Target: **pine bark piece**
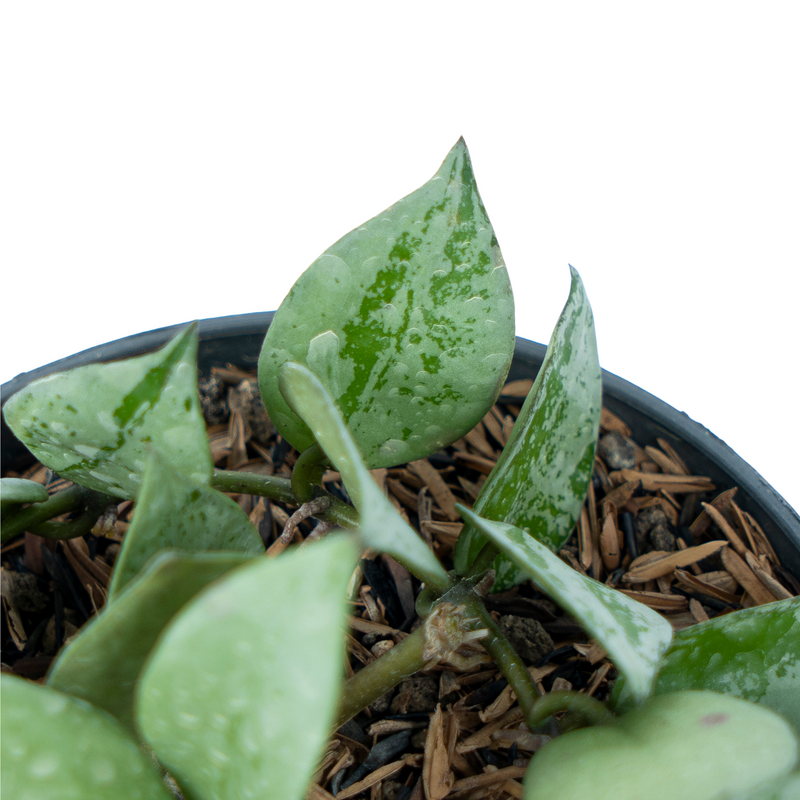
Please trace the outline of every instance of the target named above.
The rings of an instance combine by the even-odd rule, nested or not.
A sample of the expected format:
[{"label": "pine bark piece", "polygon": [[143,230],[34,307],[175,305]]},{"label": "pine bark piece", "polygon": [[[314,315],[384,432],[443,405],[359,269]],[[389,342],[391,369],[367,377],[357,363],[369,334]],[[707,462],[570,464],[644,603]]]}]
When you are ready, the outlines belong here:
[{"label": "pine bark piece", "polygon": [[605,516],[600,535],[600,551],[603,563],[608,572],[612,572],[619,566],[620,560],[619,532],[616,525],[613,514],[610,513]]},{"label": "pine bark piece", "polygon": [[431,719],[428,729],[425,746],[422,775],[423,787],[427,800],[443,800],[450,792],[455,781],[454,775],[450,767],[450,760],[447,747],[445,743],[444,722],[441,705],[437,703],[436,710]]},{"label": "pine bark piece", "polygon": [[725,548],[722,552],[722,560],[725,567],[752,598],[756,605],[760,605],[776,601],[775,596],[770,592],[741,558],[731,548]]},{"label": "pine bark piece", "polygon": [[533,381],[529,379],[521,379],[506,383],[501,392],[502,396],[524,399],[530,391],[533,385]]},{"label": "pine bark piece", "polygon": [[716,509],[713,505],[705,503],[701,503],[702,507],[726,538],[730,541],[731,545],[740,557],[745,558],[748,551],[741,539],[728,522],[720,511]]},{"label": "pine bark piece", "polygon": [[631,435],[631,431],[628,425],[604,406],[601,408],[601,420],[600,425],[602,429],[608,432],[617,432],[629,438]]},{"label": "pine bark piece", "polygon": [[709,618],[699,601],[692,597],[689,602],[689,610],[696,622],[698,623],[708,621]]},{"label": "pine bark piece", "polygon": [[684,610],[688,608],[688,599],[680,595],[665,595],[658,592],[639,591],[629,590],[619,590],[625,595],[642,603],[655,610],[672,612]]},{"label": "pine bark piece", "polygon": [[675,574],[679,582],[692,591],[701,593],[722,601],[731,605],[738,605],[739,601],[738,595],[719,587],[696,576],[691,573],[676,568]]},{"label": "pine bark piece", "polygon": [[[711,519],[704,509],[690,527],[690,531],[693,537],[698,537],[706,532],[711,522]],[[711,505],[720,512],[724,512],[726,508],[730,505],[737,489],[735,488],[724,491],[712,500]]]},{"label": "pine bark piece", "polygon": [[405,767],[409,762],[409,758],[405,758],[391,763],[377,769],[361,780],[338,792],[336,796],[336,800],[346,800],[357,795],[379,782],[395,774]]},{"label": "pine bark piece", "polygon": [[647,445],[644,449],[645,452],[665,473],[675,475],[687,475],[683,470],[670,459],[667,455],[657,448]]},{"label": "pine bark piece", "polygon": [[427,458],[423,458],[418,461],[412,461],[409,465],[425,483],[437,504],[451,522],[457,522],[461,517],[456,509],[456,498],[438,471]]},{"label": "pine bark piece", "polygon": [[723,548],[727,548],[728,542],[724,540],[717,540],[683,550],[679,550],[665,555],[664,557],[651,560],[641,566],[641,557],[632,562],[629,571],[623,576],[623,580],[629,583],[642,583],[672,573],[675,568],[681,568],[701,560]]},{"label": "pine bark piece", "polygon": [[681,469],[681,474],[689,475],[690,473],[686,465],[670,443],[665,439],[658,437],[656,440],[658,445],[661,449],[670,459],[673,463]]},{"label": "pine bark piece", "polygon": [[650,492],[655,492],[660,489],[664,489],[672,493],[693,493],[703,491],[710,491],[716,488],[709,478],[704,476],[694,476],[672,475],[660,473],[651,473],[640,470],[624,469],[609,473],[609,477],[614,484],[632,480],[640,481],[644,490]]},{"label": "pine bark piece", "polygon": [[747,564],[753,572],[767,589],[778,599],[791,599],[794,595],[790,592],[772,576],[750,552],[747,552],[745,559]]},{"label": "pine bark piece", "polygon": [[454,784],[452,788],[453,793],[457,792],[492,786],[498,784],[502,784],[511,779],[523,778],[527,768],[512,766],[486,772],[482,774],[458,780]]}]

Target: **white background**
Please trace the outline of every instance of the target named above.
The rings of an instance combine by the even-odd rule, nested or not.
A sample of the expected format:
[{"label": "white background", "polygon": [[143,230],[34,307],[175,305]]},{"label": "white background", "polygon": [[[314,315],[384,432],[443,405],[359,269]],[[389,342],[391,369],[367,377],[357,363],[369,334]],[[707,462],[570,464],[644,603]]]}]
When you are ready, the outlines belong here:
[{"label": "white background", "polygon": [[661,3],[404,3],[76,2],[5,4],[0,26],[2,195],[2,304],[0,380],[110,339],[191,319],[275,309],[300,272],[334,240],[428,180],[461,134],[468,142],[482,195],[502,247],[515,291],[519,335],[546,343],[567,295],[569,262],[580,271],[593,305],[602,365],[700,420],[750,462],[796,508],[800,508],[797,297],[800,284],[800,9],[796,3],[681,2]]}]

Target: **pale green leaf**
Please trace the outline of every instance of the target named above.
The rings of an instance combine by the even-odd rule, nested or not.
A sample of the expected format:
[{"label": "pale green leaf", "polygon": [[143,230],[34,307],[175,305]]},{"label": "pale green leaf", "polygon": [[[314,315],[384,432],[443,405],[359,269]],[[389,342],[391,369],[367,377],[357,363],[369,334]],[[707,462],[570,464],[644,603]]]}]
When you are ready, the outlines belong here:
[{"label": "pale green leaf", "polygon": [[184,476],[175,471],[165,456],[155,448],[151,448],[132,523],[124,538],[108,591],[108,603],[114,602],[128,582],[133,579],[154,554],[165,548],[194,552],[215,551],[235,551],[257,555],[265,552],[265,547],[257,531],[246,514],[238,504],[221,492]]},{"label": "pale green leaf", "polygon": [[254,556],[237,553],[183,553],[175,551],[163,551],[152,559],[136,579],[131,582],[115,603],[106,606],[60,653],[49,674],[47,683],[52,688],[81,698],[109,712],[128,728],[134,730],[133,697],[137,679],[146,659],[164,628],[179,610],[203,588],[229,571],[250,561]]},{"label": "pale green leaf", "polygon": [[159,447],[176,469],[198,481],[209,483],[213,466],[197,390],[197,330],[193,323],[158,352],[118,362],[83,366],[34,381],[9,399],[4,408],[5,419],[13,432],[41,462],[63,477],[82,485],[120,497],[134,498],[140,487],[148,443]]},{"label": "pale green leaf", "polygon": [[717,800],[734,797],[748,798],[765,784],[788,775],[797,761],[798,742],[790,726],[770,710],[735,698],[709,692],[690,691],[652,697],[643,705],[611,723],[568,733],[548,743],[535,756],[525,778],[525,800],[554,800],[564,798],[590,798],[594,800],[678,800]]},{"label": "pale green leaf", "polygon": [[188,604],[169,625],[142,675],[137,710],[139,727],[161,761],[196,800],[238,800],[249,797],[265,800],[302,800],[335,717],[343,671],[343,637],[346,613],[346,585],[357,560],[357,551],[348,535],[334,534],[324,540],[298,548],[274,559],[257,559],[214,584]]},{"label": "pale green leaf", "polygon": [[2,686],[2,730],[0,738],[0,766],[3,795],[12,800],[171,800],[171,795],[164,786],[161,776],[127,731],[108,714],[82,701],[40,685],[3,673],[0,682]]},{"label": "pale green leaf", "polygon": [[266,337],[259,362],[259,384],[269,414],[281,434],[301,452],[314,443],[311,433],[279,394],[277,379],[282,365],[288,361],[304,364],[318,375],[339,406],[370,469],[423,458],[459,438],[477,424],[495,400],[510,366],[514,345],[514,312],[509,280],[496,239],[479,195],[466,145],[460,139],[430,182],[336,242],[303,273],[277,312]]},{"label": "pale green leaf", "polygon": [[660,658],[672,640],[672,627],[664,618],[646,606],[603,584],[582,575],[570,567],[545,546],[518,528],[504,523],[487,521],[461,506],[457,507],[463,518],[478,528],[548,596],[567,612],[605,649],[613,663],[625,677],[635,700],[640,701],[649,696]]},{"label": "pale green leaf", "polygon": [[0,507],[4,513],[19,504],[45,502],[48,498],[48,493],[44,486],[33,481],[17,478],[1,478],[0,483]]},{"label": "pale green leaf", "polygon": [[449,578],[440,563],[418,535],[397,513],[371,477],[338,407],[318,378],[306,367],[288,361],[282,368],[279,378],[281,391],[293,409],[310,427],[317,441],[341,475],[344,484],[360,516],[359,529],[368,546],[391,555],[419,578],[434,587],[445,589],[449,587]]},{"label": "pale green leaf", "polygon": [[[679,631],[663,658],[653,689],[655,695],[688,689],[706,689],[734,696],[766,706],[781,714],[800,732],[800,598],[793,598],[726,614]],[[614,697],[619,699],[619,708],[628,707],[624,680],[619,680],[614,689]]]},{"label": "pale green leaf", "polygon": [[[570,294],[552,336],[542,367],[517,419],[510,439],[476,500],[474,511],[484,518],[508,523],[522,529],[553,550],[558,550],[569,536],[579,515],[591,479],[602,404],[602,382],[591,308],[578,272],[570,266],[572,280]],[[467,525],[460,535],[455,552],[455,565],[460,574],[466,574],[487,541],[476,529]],[[494,566],[497,573],[496,592],[523,581],[526,577],[503,556],[498,556]]]}]

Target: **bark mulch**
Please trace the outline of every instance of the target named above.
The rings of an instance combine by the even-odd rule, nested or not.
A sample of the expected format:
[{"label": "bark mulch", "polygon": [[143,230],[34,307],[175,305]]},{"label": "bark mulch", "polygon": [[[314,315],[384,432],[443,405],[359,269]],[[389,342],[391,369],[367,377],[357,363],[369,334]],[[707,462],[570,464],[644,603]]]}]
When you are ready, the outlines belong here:
[{"label": "bark mulch", "polygon": [[[736,487],[717,487],[705,476],[692,475],[667,440],[635,443],[625,422],[604,408],[593,480],[577,526],[560,555],[571,567],[657,610],[678,630],[713,617],[800,594],[800,583],[783,567],[755,519],[736,505]],[[549,737],[528,732],[512,690],[475,643],[464,650],[466,670],[442,664],[405,681],[336,732],[329,741],[308,796],[314,799],[363,797],[386,800],[521,798],[525,767]],[[128,500],[110,508],[87,537],[57,543],[28,533],[2,548],[2,669],[41,682],[58,651],[104,603],[111,570],[132,515],[133,503]],[[420,461],[372,472],[399,513],[407,519],[447,568],[461,527],[454,503],[471,506],[510,435],[531,380],[508,383],[498,402],[471,432],[445,450]],[[572,689],[606,700],[617,674],[600,645],[587,638],[578,625],[528,583],[487,598],[487,606],[525,661],[541,692]],[[217,467],[289,477],[297,454],[275,431],[263,410],[254,374],[231,367],[214,370],[200,384],[212,453]],[[402,640],[419,622],[413,607],[420,583],[392,558],[368,550],[351,580],[347,670],[350,675]],[[249,495],[232,495],[254,522],[268,548],[275,543],[295,508]],[[22,475],[46,485],[51,494],[69,485],[38,464]],[[324,475],[325,488],[345,501],[349,500],[337,472]],[[310,535],[317,523],[311,518],[296,526],[295,542]]]}]

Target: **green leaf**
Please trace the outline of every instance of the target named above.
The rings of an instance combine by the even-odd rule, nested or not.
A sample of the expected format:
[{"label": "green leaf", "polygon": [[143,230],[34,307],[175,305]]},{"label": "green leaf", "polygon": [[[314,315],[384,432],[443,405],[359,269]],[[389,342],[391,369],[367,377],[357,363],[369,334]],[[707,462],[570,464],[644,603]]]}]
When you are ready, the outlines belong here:
[{"label": "green leaf", "polygon": [[333,722],[343,670],[343,638],[346,610],[346,587],[358,555],[348,535],[337,534],[294,550],[275,559],[263,558],[241,568],[200,594],[179,613],[165,632],[142,676],[138,700],[138,726],[161,761],[196,800],[239,800],[248,796],[265,800],[302,800]]},{"label": "green leaf", "polygon": [[153,558],[115,603],[106,606],[61,652],[49,674],[47,683],[52,688],[83,699],[109,712],[128,728],[134,730],[133,696],[137,679],[147,658],[164,628],[181,608],[200,591],[227,572],[252,560],[253,556],[237,553],[207,553],[191,554],[174,551],[164,551]]},{"label": "green leaf", "polygon": [[360,516],[360,533],[368,546],[391,555],[420,579],[432,586],[441,589],[449,588],[449,578],[440,563],[418,535],[397,513],[371,477],[338,407],[318,378],[305,366],[287,361],[282,367],[279,379],[281,392],[294,411],[309,425],[319,444],[341,475],[344,484]]},{"label": "green leaf", "polygon": [[110,716],[84,702],[48,688],[4,673],[0,679],[2,687],[2,735],[0,739],[0,756],[3,794],[19,800],[172,800],[159,773],[126,730]]},{"label": "green leaf", "polygon": [[709,692],[682,692],[651,698],[642,706],[609,724],[575,731],[554,739],[536,754],[525,777],[525,800],[553,800],[557,798],[591,798],[595,800],[621,800],[629,798],[646,798],[650,800],[714,800],[736,796],[748,797],[766,783],[788,775],[797,760],[798,742],[790,726],[774,712],[738,699]]},{"label": "green leaf", "polygon": [[[515,423],[511,437],[476,501],[474,511],[486,519],[505,522],[522,529],[553,550],[558,550],[569,536],[579,515],[591,479],[602,405],[602,382],[591,308],[578,272],[570,266],[572,280],[570,294],[552,336],[542,367]],[[465,525],[455,549],[455,566],[460,575],[467,573],[487,541],[475,528]],[[494,591],[500,591],[521,582],[526,577],[500,555],[494,565],[497,575]]]},{"label": "green leaf", "polygon": [[456,440],[478,423],[496,399],[511,362],[514,345],[514,312],[509,280],[493,230],[479,196],[466,144],[460,139],[434,177],[422,187],[339,240],[305,271],[279,308],[267,334],[259,361],[259,385],[269,414],[281,434],[301,452],[313,444],[313,435],[280,396],[277,380],[282,365],[289,360],[310,367],[337,402],[370,469],[420,459]]},{"label": "green leaf", "polygon": [[151,448],[132,523],[124,538],[108,591],[108,603],[114,602],[128,582],[136,576],[153,555],[163,549],[177,549],[189,552],[220,551],[236,551],[256,555],[265,553],[265,547],[257,531],[239,505],[221,492],[183,476],[175,471],[165,456],[155,448]]},{"label": "green leaf", "polygon": [[16,505],[28,503],[38,503],[46,501],[49,497],[46,488],[42,485],[30,480],[15,478],[1,478],[0,483],[0,509],[4,514]]},{"label": "green leaf", "polygon": [[146,462],[146,446],[151,443],[162,450],[174,467],[193,479],[208,483],[213,469],[197,388],[197,329],[194,323],[179,334],[161,350],[148,355],[108,364],[92,364],[49,376],[33,382],[9,399],[4,408],[5,419],[13,432],[41,462],[62,476],[84,486],[125,498],[135,498]]},{"label": "green leaf", "polygon": [[672,640],[672,627],[664,618],[646,606],[603,584],[582,575],[567,565],[546,547],[518,528],[504,523],[487,521],[461,506],[457,507],[463,518],[477,527],[547,595],[572,616],[605,649],[613,663],[626,678],[631,692],[638,702],[649,696],[660,658]]},{"label": "green leaf", "polygon": [[[671,646],[664,656],[654,687],[655,695],[686,689],[706,689],[727,694],[766,706],[781,714],[800,732],[800,598],[792,598],[742,610],[706,621],[677,632]],[[627,708],[625,681],[619,680],[613,689],[620,708]]]}]

